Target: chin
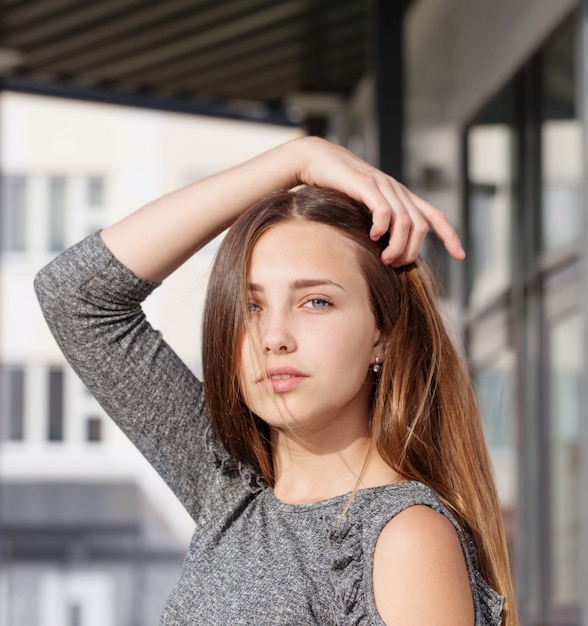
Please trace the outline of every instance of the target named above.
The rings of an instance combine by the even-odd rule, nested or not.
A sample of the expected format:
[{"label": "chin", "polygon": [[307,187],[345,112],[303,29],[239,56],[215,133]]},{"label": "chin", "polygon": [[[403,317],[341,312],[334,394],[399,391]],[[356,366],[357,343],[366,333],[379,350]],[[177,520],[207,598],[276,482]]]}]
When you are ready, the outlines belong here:
[{"label": "chin", "polygon": [[286,407],[281,408],[274,405],[270,408],[266,407],[257,407],[261,410],[255,410],[252,406],[252,411],[264,422],[271,428],[278,430],[291,431],[309,427],[315,420],[309,417],[307,410],[301,415],[294,411],[286,409]]}]

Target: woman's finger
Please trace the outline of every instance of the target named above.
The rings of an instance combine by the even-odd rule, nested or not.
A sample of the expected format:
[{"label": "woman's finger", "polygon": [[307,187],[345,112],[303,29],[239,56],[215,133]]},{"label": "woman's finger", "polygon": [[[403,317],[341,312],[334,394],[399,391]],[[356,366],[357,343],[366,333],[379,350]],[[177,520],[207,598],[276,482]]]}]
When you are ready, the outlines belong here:
[{"label": "woman's finger", "polygon": [[442,241],[448,251],[454,258],[463,259],[465,255],[458,236],[442,212],[409,190],[404,185],[365,162],[345,148],[312,137],[311,143],[304,143],[312,148],[307,154],[306,167],[302,169],[298,180],[307,184],[331,187],[338,189],[366,205],[372,213],[371,239],[377,240],[389,230],[390,234],[389,244],[382,254],[382,260],[389,264],[411,263],[418,255],[430,227]]},{"label": "woman's finger", "polygon": [[419,210],[427,223],[444,245],[451,256],[459,260],[465,259],[465,252],[462,246],[461,240],[443,212],[415,194],[407,190],[411,197],[415,205]]},{"label": "woman's finger", "polygon": [[423,247],[424,242],[429,231],[427,223],[419,216],[415,216],[413,219],[411,230],[404,249],[402,253],[395,258],[392,263],[392,267],[400,267],[414,262],[418,257]]},{"label": "woman's finger", "polygon": [[354,187],[354,193],[347,195],[350,195],[367,206],[372,215],[372,226],[370,230],[370,236],[375,242],[383,235],[389,231],[393,214],[395,202],[389,196],[387,197],[382,191],[383,185],[377,181],[376,177],[370,172],[362,172],[356,179]]},{"label": "woman's finger", "polygon": [[384,228],[389,218],[390,242],[382,254],[382,260],[387,264],[391,264],[397,267],[414,262],[420,253],[429,229],[432,228],[442,241],[451,255],[458,259],[463,259],[465,255],[458,236],[442,211],[438,210],[432,205],[415,194],[393,178],[387,177],[387,184],[380,186],[381,193],[385,197],[390,209],[390,218],[385,211],[381,219],[380,230]]},{"label": "woman's finger", "polygon": [[393,179],[389,178],[382,192],[387,198],[393,208],[393,215],[390,226],[389,244],[382,253],[382,259],[384,263],[397,265],[400,259],[403,265],[414,261],[420,251],[424,237],[422,233],[424,222],[419,210],[414,204],[411,197],[406,193],[406,189]]}]

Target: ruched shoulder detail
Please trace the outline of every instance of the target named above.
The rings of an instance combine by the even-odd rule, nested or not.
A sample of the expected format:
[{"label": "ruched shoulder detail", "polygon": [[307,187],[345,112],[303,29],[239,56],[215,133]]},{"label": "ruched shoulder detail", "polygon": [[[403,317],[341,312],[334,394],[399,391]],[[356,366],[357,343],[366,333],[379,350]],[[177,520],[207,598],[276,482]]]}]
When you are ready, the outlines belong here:
[{"label": "ruched shoulder detail", "polygon": [[455,527],[461,542],[467,562],[469,576],[473,594],[476,618],[476,625],[480,624],[484,626],[501,626],[502,622],[502,614],[504,607],[505,599],[493,589],[483,577],[480,569],[477,551],[474,543],[469,534],[462,530],[449,511],[443,505],[440,511],[445,514]]},{"label": "ruched shoulder detail", "polygon": [[476,615],[476,624],[480,623],[486,626],[501,626],[505,599],[492,588],[483,577],[480,571],[477,551],[472,539],[465,533],[461,534],[458,529],[458,534],[463,545],[466,545],[469,558],[468,568],[470,580],[474,595],[474,600]]},{"label": "ruched shoulder detail", "polygon": [[476,596],[479,602],[479,608],[483,625],[491,626],[501,626],[502,622],[502,614],[504,607],[504,597],[497,593],[484,579],[479,571],[480,570],[474,569],[474,578],[475,588],[477,592]]},{"label": "ruched shoulder detail", "polygon": [[348,512],[342,520],[323,518],[327,528],[327,543],[326,554],[333,591],[333,600],[331,608],[334,623],[338,626],[384,626],[375,604],[372,576],[373,559],[377,538],[386,524],[400,512],[412,506],[425,505],[445,516],[453,525],[458,535],[467,565],[475,612],[475,626],[501,626],[504,598],[491,588],[480,572],[477,554],[474,543],[434,492],[422,483],[412,481],[373,489],[360,490],[354,497]]},{"label": "ruched shoulder detail", "polygon": [[362,537],[361,528],[356,524],[346,520],[333,524],[326,519],[328,546],[326,555],[328,560],[330,578],[334,592],[334,599],[332,607],[333,620],[338,626],[366,626],[370,624],[363,602],[363,575],[364,571]]}]

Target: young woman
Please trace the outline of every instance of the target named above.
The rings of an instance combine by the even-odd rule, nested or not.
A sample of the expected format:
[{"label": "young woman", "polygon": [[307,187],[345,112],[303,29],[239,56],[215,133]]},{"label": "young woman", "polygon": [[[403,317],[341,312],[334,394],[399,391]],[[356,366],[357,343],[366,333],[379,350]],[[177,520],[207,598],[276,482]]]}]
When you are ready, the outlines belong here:
[{"label": "young woman", "polygon": [[[455,258],[464,258],[459,239],[442,214],[398,183],[340,147],[312,137],[287,143],[237,167],[163,197],[67,251],[40,272],[35,285],[49,325],[69,361],[101,403],[169,484],[196,522],[196,530],[177,585],[163,610],[162,625],[356,625],[515,626],[517,617],[498,505],[468,374],[442,326],[422,264],[416,260],[427,231],[431,226]],[[203,333],[204,386],[199,383],[144,318],[139,304],[160,282],[213,237],[232,224],[219,250],[209,285]]]}]

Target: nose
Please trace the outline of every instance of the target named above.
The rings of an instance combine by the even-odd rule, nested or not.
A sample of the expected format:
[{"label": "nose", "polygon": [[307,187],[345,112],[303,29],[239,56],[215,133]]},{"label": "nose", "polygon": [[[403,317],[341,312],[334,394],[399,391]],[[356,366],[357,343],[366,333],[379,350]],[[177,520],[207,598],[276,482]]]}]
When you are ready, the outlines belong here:
[{"label": "nose", "polygon": [[296,342],[294,336],[292,325],[292,320],[282,313],[278,312],[274,312],[266,317],[264,327],[262,333],[262,346],[265,353],[290,353],[296,349]]}]

